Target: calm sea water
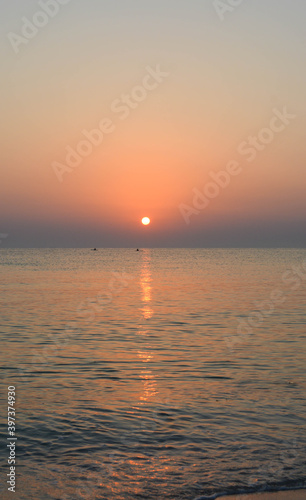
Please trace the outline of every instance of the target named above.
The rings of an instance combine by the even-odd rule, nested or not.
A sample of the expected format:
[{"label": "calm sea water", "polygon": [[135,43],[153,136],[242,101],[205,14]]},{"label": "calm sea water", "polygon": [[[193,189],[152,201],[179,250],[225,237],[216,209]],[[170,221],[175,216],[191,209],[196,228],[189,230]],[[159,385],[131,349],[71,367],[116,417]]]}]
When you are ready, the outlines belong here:
[{"label": "calm sea water", "polygon": [[[137,252],[133,249],[77,250],[27,250],[1,249],[0,257],[2,319],[1,342],[1,436],[6,441],[6,386],[15,385],[17,394],[17,499],[42,500],[114,499],[118,500],[167,499],[177,500],[213,497],[218,494],[274,488],[306,486],[306,443],[305,416],[306,250],[265,250],[147,249]],[[1,498],[12,498],[13,494],[7,492],[7,450],[3,446],[0,491]]]}]

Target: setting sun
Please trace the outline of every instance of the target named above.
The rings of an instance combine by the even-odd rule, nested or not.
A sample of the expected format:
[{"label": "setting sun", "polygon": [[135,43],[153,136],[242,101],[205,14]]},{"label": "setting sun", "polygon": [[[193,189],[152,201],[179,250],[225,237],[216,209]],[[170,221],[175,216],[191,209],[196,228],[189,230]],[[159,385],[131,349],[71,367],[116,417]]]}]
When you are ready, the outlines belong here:
[{"label": "setting sun", "polygon": [[149,225],[151,221],[150,220],[148,217],[144,217],[142,220],[142,224],[145,225]]}]

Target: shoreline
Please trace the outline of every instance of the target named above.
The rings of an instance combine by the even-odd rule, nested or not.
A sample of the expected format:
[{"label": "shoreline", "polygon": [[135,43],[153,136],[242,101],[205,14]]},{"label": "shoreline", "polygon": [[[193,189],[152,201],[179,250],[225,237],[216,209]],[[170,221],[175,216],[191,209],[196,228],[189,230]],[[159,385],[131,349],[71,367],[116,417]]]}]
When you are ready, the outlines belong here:
[{"label": "shoreline", "polygon": [[225,496],[218,497],[216,500],[306,500],[306,489],[299,489],[295,490],[285,490],[273,492],[267,492],[249,493]]}]

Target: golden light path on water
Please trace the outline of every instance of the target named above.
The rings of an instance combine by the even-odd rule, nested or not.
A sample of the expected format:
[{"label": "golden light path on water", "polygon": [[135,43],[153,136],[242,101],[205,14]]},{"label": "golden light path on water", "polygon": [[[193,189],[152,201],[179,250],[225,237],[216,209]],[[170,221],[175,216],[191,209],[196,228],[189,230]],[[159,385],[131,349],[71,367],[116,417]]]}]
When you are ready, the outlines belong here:
[{"label": "golden light path on water", "polygon": [[[142,307],[141,311],[142,321],[139,327],[138,334],[144,337],[147,337],[146,351],[138,351],[138,357],[145,363],[147,363],[154,360],[154,353],[150,350],[149,337],[148,338],[149,330],[147,323],[153,316],[154,312],[151,306],[152,296],[152,282],[150,265],[151,263],[151,257],[149,248],[142,251],[142,266],[140,278],[140,284],[142,291]],[[148,401],[152,398],[157,395],[156,381],[151,370],[146,367],[145,366],[141,373],[141,378],[143,379],[144,387],[144,393],[139,399],[143,401]]]}]

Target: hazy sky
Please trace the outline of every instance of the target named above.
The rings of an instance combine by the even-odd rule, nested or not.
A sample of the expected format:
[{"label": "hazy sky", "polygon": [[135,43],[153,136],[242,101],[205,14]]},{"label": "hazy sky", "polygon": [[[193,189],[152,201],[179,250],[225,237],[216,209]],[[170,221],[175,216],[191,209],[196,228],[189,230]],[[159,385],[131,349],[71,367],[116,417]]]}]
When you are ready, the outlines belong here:
[{"label": "hazy sky", "polygon": [[[243,0],[190,0],[39,0],[1,0],[1,140],[0,242],[2,247],[177,246],[305,246],[306,198],[306,100],[305,95],[306,0]],[[144,215],[151,218],[151,225],[145,228],[139,222]]]}]

